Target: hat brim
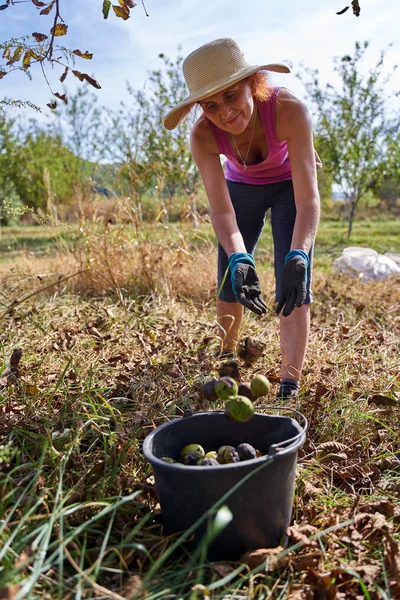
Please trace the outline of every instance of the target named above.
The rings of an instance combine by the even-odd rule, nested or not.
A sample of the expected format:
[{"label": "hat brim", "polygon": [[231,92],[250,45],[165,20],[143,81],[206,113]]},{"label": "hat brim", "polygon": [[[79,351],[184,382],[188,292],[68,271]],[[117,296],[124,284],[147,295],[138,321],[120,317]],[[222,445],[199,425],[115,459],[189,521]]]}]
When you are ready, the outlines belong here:
[{"label": "hat brim", "polygon": [[245,78],[259,71],[265,70],[283,73],[290,73],[290,69],[286,65],[278,63],[273,64],[250,66],[238,71],[232,76],[228,78],[216,85],[203,90],[199,90],[196,94],[192,94],[188,96],[165,115],[163,121],[164,127],[168,130],[172,130],[178,126],[185,119],[193,105],[193,104],[225,89]]}]

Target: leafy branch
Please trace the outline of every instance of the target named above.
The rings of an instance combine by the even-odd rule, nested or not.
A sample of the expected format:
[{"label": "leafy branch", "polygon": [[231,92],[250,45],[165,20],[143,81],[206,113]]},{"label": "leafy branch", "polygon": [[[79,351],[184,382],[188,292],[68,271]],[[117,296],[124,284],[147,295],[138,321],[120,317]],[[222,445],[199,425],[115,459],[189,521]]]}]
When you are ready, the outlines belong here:
[{"label": "leafy branch", "polygon": [[[361,10],[359,2],[359,0],[352,0],[351,5],[353,12],[353,13],[357,18],[360,14]],[[339,15],[344,14],[350,7],[351,6],[346,6],[345,8],[335,14]]]},{"label": "leafy branch", "polygon": [[[53,91],[46,74],[45,65],[60,66],[64,69],[59,81],[63,83],[69,71],[81,81],[85,81],[97,89],[101,88],[100,84],[88,74],[75,69],[76,57],[91,61],[93,53],[76,49],[72,50],[56,43],[58,38],[67,35],[68,27],[61,15],[61,3],[66,0],[6,0],[0,7],[1,12],[14,5],[28,2],[33,4],[39,11],[40,15],[52,17],[52,24],[48,33],[35,32],[20,38],[13,38],[1,44],[0,49],[4,63],[0,65],[0,80],[10,73],[17,70],[25,72],[30,79],[32,77],[30,70],[34,64],[39,64],[46,82],[52,95],[68,104],[68,98],[66,94]],[[107,19],[112,6],[115,16],[125,20],[129,19],[131,9],[137,5],[133,0],[118,0],[118,5],[113,5],[110,0],[101,0],[103,16]],[[54,110],[58,104],[55,100],[46,105]],[[143,0],[142,3],[146,16],[148,16]],[[0,105],[8,102],[0,101]]]}]

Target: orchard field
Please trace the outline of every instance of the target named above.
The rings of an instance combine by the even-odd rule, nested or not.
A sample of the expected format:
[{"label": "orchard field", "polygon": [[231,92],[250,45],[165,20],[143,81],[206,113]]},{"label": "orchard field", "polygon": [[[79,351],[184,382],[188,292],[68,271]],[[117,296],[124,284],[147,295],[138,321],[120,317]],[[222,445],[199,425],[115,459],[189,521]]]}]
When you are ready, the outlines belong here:
[{"label": "orchard field", "polygon": [[[185,413],[223,408],[223,402],[207,403],[201,395],[202,381],[218,374],[222,363],[214,358],[218,337],[214,309],[216,291],[214,238],[208,221],[195,230],[188,224],[142,226],[93,224],[81,222],[80,226],[4,228],[0,240],[1,313],[0,432],[0,597],[63,600],[78,598],[127,599],[139,598],[328,600],[353,598],[374,600],[400,597],[400,310],[400,276],[366,284],[333,274],[333,261],[347,245],[372,247],[380,252],[399,252],[400,220],[355,222],[350,244],[346,238],[346,226],[338,221],[321,221],[316,246],[311,338],[298,401],[288,405],[301,411],[310,422],[306,442],[299,453],[292,518],[286,548],[259,549],[236,562],[207,562],[202,548],[188,552],[184,536],[164,536],[154,479],[140,449],[144,437],[157,426]],[[268,405],[279,406],[274,398],[278,386],[280,353],[277,320],[273,308],[272,242],[268,225],[256,256],[269,313],[262,320],[246,312],[242,335],[254,337],[264,345],[263,357],[251,366],[239,361],[240,379],[247,382],[254,373],[267,374],[272,384],[271,394],[256,406],[258,412],[268,413]]]}]

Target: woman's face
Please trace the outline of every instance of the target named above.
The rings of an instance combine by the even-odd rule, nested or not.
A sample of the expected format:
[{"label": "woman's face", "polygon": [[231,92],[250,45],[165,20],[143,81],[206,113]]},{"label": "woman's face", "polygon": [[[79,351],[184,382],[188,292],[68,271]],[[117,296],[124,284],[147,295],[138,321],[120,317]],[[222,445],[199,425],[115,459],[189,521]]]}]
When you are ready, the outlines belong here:
[{"label": "woman's face", "polygon": [[206,116],[219,128],[235,135],[242,133],[246,128],[250,122],[254,106],[254,100],[252,94],[252,79],[247,79],[239,82],[222,91],[215,94],[199,102]]}]

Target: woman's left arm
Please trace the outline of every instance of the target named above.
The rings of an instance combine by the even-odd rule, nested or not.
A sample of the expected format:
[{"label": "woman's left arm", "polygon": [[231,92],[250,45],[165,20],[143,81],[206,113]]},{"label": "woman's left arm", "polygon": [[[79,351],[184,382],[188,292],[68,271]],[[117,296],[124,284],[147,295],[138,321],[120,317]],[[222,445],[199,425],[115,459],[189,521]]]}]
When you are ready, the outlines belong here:
[{"label": "woman's left arm", "polygon": [[290,162],[291,166],[296,208],[296,219],[292,239],[291,250],[298,249],[308,253],[315,238],[320,215],[320,201],[317,183],[316,166],[316,157],[313,142],[312,125],[310,116],[306,106],[288,90],[282,88],[279,94],[277,104],[277,134],[279,139],[287,141]]}]

